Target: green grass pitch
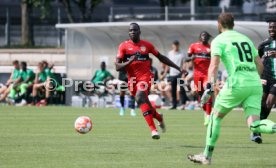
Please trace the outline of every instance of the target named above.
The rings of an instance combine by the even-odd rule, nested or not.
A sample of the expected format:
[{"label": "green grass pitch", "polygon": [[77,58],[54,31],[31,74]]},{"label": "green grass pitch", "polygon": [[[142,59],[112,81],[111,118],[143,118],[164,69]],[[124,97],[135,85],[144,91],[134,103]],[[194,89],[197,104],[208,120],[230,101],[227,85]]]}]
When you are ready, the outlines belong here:
[{"label": "green grass pitch", "polygon": [[[136,117],[131,117],[128,110],[127,116],[121,117],[118,116],[118,109],[107,108],[103,109],[89,108],[55,107],[14,107],[0,106],[0,168],[29,168],[33,167],[40,168],[181,168],[198,167],[200,166],[190,162],[185,158],[188,153],[197,153],[202,152],[204,145],[206,130],[203,126],[203,116],[202,112],[196,111],[172,111],[158,110],[164,114],[167,127],[167,132],[161,135],[161,140],[153,140],[151,139],[149,130],[141,114]],[[243,114],[237,111],[233,111],[222,122],[221,136],[215,149],[211,167],[226,168],[276,167],[276,135],[263,135],[264,143],[259,145],[249,141],[249,134]],[[82,115],[89,116],[92,120],[93,124],[93,128],[91,132],[85,135],[81,135],[74,131],[73,124],[76,118]],[[276,120],[276,114],[272,113],[269,119]]]}]

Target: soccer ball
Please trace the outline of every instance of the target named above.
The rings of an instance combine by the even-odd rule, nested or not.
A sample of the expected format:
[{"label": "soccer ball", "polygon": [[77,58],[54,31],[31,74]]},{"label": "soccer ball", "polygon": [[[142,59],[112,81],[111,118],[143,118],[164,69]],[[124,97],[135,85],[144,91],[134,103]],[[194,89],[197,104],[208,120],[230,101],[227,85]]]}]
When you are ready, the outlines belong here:
[{"label": "soccer ball", "polygon": [[92,126],[92,122],[90,118],[86,116],[81,116],[77,118],[74,124],[75,129],[78,133],[85,134],[89,132],[90,130],[91,132]]}]

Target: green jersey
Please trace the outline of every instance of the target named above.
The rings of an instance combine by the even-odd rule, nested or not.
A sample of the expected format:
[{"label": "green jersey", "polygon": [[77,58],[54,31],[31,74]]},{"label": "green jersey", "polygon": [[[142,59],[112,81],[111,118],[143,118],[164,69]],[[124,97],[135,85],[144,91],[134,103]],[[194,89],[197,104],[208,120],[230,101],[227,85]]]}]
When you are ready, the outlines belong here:
[{"label": "green jersey", "polygon": [[229,30],[224,32],[219,35],[212,41],[211,46],[211,56],[219,56],[221,60],[225,67],[228,74],[227,82],[228,86],[235,87],[261,86],[261,81],[254,60],[258,53],[252,41],[246,36],[240,33],[233,30]]},{"label": "green jersey", "polygon": [[93,83],[97,83],[101,82],[107,78],[107,77],[111,77],[112,76],[110,72],[106,70],[97,70],[95,73],[95,77],[92,81]]},{"label": "green jersey", "polygon": [[49,68],[45,68],[44,71],[47,77],[53,78],[53,74]]},{"label": "green jersey", "polygon": [[29,78],[29,81],[27,82],[31,82],[35,79],[35,75],[34,72],[30,69],[25,70],[27,71],[22,71],[20,72],[20,76],[22,79],[24,81]]},{"label": "green jersey", "polygon": [[44,70],[42,73],[41,71],[38,75],[38,78],[39,82],[45,82],[47,79],[47,75]]},{"label": "green jersey", "polygon": [[14,80],[20,77],[20,70],[15,68],[13,71],[12,79]]}]

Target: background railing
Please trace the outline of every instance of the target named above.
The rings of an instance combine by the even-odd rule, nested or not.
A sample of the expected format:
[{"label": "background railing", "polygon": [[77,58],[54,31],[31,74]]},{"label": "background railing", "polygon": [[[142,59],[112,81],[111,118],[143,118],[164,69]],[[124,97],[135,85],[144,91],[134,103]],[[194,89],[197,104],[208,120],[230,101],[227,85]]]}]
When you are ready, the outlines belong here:
[{"label": "background railing", "polygon": [[[92,14],[91,22],[105,22],[134,21],[150,21],[154,20],[158,21],[183,20],[216,20],[218,15],[223,10],[219,7],[195,7],[193,11],[190,6],[174,7],[164,7],[164,8],[152,6],[139,7],[131,6],[133,7],[118,6],[112,7],[105,5],[99,5]],[[51,11],[51,15],[42,21],[40,18],[41,14],[38,9],[34,9],[31,19],[30,27],[32,36],[35,46],[61,47],[64,45],[63,40],[64,32],[55,28],[55,24],[60,23],[68,23],[64,8],[59,5],[55,5]],[[0,38],[0,46],[12,46],[20,44],[21,30],[21,13],[20,4],[10,4],[8,5],[0,5],[0,36],[5,38]],[[264,21],[267,16],[272,15],[271,13],[258,13],[244,14],[241,7],[233,6],[223,11],[232,12],[235,16],[236,20],[247,21]],[[73,9],[72,14],[78,21],[79,16],[77,9]]]}]

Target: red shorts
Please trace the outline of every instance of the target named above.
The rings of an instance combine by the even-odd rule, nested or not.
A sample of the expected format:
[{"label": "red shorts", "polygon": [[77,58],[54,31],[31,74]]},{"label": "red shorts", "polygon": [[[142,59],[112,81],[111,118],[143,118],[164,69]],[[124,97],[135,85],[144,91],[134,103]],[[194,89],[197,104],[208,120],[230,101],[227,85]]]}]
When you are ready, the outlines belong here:
[{"label": "red shorts", "polygon": [[204,86],[206,86],[206,84],[208,81],[208,76],[194,76],[194,87],[198,93],[203,92],[204,92]]},{"label": "red shorts", "polygon": [[145,91],[147,95],[148,93],[149,95],[149,93],[151,86],[151,80],[142,80],[134,82],[128,81],[128,88],[130,92],[131,95],[134,96],[135,96],[137,91],[139,90],[140,91]]}]

